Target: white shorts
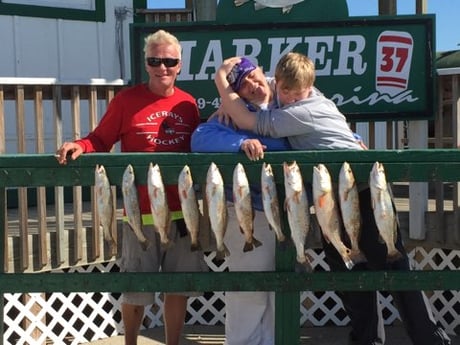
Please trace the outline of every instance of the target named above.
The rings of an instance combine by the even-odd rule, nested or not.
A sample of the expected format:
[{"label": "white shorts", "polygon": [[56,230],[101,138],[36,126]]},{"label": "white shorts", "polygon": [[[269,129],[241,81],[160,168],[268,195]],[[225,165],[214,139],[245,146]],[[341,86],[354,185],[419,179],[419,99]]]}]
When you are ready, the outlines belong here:
[{"label": "white shorts", "polygon": [[[275,296],[274,292],[257,291],[253,292],[245,292],[229,291],[225,293],[226,313],[225,329],[226,337],[225,345],[274,345],[275,313]],[[240,231],[233,204],[228,203],[228,225],[224,239],[226,245],[230,252],[230,256],[226,258],[229,271],[275,271],[275,255],[276,235],[270,228],[263,212],[255,210],[254,227],[254,237],[263,244],[249,252],[243,252],[244,236]]]}]

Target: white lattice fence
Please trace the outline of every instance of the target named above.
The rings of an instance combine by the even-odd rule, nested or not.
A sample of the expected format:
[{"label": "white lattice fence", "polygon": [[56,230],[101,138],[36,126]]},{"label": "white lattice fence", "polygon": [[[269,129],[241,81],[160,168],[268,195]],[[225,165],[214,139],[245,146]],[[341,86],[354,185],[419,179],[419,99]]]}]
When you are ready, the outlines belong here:
[{"label": "white lattice fence", "polygon": [[[55,344],[78,344],[117,335],[123,332],[119,299],[120,295],[111,293],[73,293],[65,294],[59,293],[45,294],[36,293],[32,294],[5,294],[4,322],[5,328],[3,345],[18,344],[33,345],[50,343]],[[310,325],[315,326],[334,325],[343,326],[348,324],[349,320],[338,297],[333,291],[324,292],[301,292],[300,297],[301,325]],[[216,292],[189,299],[187,318],[187,324],[215,325],[224,323],[225,313],[224,292]],[[460,296],[458,291],[436,291],[428,294],[436,320],[451,334],[460,330]],[[433,249],[428,252],[421,247],[417,247],[409,253],[416,269],[458,269],[460,260],[460,251]],[[160,294],[156,294],[154,305],[146,311],[143,328],[151,328],[162,325],[162,299]],[[390,324],[399,319],[399,315],[392,303],[392,297],[380,294],[386,324]],[[67,270],[70,272],[119,271],[115,262],[108,263],[74,268]],[[309,255],[313,259],[312,264],[318,269],[327,270],[323,252],[310,250]],[[219,265],[214,262],[215,253],[211,253],[205,258],[212,271],[224,271],[227,267],[225,262]]]}]

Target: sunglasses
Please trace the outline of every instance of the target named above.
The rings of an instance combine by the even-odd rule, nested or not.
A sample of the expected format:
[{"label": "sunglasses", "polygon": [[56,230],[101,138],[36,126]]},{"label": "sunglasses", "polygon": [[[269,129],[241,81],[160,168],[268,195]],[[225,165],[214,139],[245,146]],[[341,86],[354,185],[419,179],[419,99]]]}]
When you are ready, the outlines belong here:
[{"label": "sunglasses", "polygon": [[168,68],[177,66],[180,60],[181,59],[175,58],[165,58],[151,57],[147,57],[146,60],[147,64],[152,67],[158,67],[162,64],[164,64],[164,66]]}]

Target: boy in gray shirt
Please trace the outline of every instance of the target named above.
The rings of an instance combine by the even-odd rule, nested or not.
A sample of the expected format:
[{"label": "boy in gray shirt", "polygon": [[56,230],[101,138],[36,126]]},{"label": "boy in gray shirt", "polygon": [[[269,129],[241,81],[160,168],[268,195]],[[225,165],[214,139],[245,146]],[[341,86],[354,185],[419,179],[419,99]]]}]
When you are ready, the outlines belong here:
[{"label": "boy in gray shirt", "polygon": [[[291,52],[283,56],[278,63],[275,71],[277,108],[260,109],[255,112],[249,111],[237,93],[233,92],[227,77],[234,65],[239,63],[239,59],[232,58],[225,61],[216,73],[215,82],[222,100],[222,104],[225,111],[239,128],[251,130],[260,135],[279,137],[287,137],[293,150],[313,150],[336,149],[362,150],[363,148],[356,140],[346,121],[345,117],[338,109],[335,104],[314,87],[315,71],[313,62],[305,55]],[[401,238],[399,227],[397,233],[396,248],[403,254],[401,259],[387,263],[387,246],[379,240],[379,234],[373,214],[369,189],[366,185],[359,193],[362,228],[359,245],[368,262],[356,264],[353,270],[386,270],[409,271],[411,266]],[[345,291],[338,293],[351,320],[351,329],[349,344],[372,345],[385,344],[385,337],[382,314],[376,291],[355,292]],[[436,325],[426,298],[422,291],[394,291],[392,295],[397,305],[409,336],[414,344],[438,345],[451,343],[446,333]],[[344,262],[331,243],[326,242],[323,236],[323,247],[327,261],[332,271],[347,271]],[[343,240],[346,245],[351,246],[346,234],[342,231]]]}]

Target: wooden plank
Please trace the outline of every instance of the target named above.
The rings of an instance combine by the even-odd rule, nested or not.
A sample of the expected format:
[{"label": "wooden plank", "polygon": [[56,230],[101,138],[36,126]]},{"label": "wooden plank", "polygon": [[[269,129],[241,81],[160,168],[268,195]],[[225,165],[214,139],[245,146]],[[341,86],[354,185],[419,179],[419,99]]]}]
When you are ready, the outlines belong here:
[{"label": "wooden plank", "polygon": [[[4,91],[3,87],[4,86],[0,85],[0,155],[3,155],[5,152],[6,137],[5,126]],[[8,246],[8,232],[5,230],[3,236],[0,236],[0,246],[3,250],[3,255],[0,256],[0,271],[2,268],[4,272],[8,272],[8,257],[9,253]],[[6,188],[0,188],[0,226],[7,230],[6,196]],[[3,317],[0,315],[0,322],[3,322]],[[1,300],[0,309],[3,303]]]},{"label": "wooden plank", "polygon": [[[90,259],[95,260],[101,256],[101,240],[100,242],[101,233],[99,223],[99,219],[97,209],[97,203],[95,198],[96,196],[94,187],[91,187],[91,198],[92,202],[91,210],[93,215],[91,237],[91,248]],[[89,96],[88,100],[89,112],[89,125],[90,131],[96,127],[97,123],[97,88],[92,85],[89,89]]]},{"label": "wooden plank", "polygon": [[[38,264],[40,268],[46,266],[48,262],[47,228],[46,219],[46,192],[44,187],[37,187],[37,201],[38,223]],[[44,121],[43,100],[41,87],[35,87],[34,107],[35,113],[36,153],[44,153],[45,149],[44,144],[45,141],[44,136]]]},{"label": "wooden plank", "polygon": [[[82,190],[81,186],[75,186],[73,189],[73,207],[74,205],[73,213],[74,217],[73,240],[73,264],[76,264],[83,259],[83,229],[81,216],[82,214]],[[80,102],[80,91],[78,86],[73,86],[72,89],[71,110],[72,120],[72,126],[74,133],[74,140],[80,139],[81,135],[81,129],[80,125],[81,121]]]},{"label": "wooden plank", "polygon": [[[18,188],[18,200],[19,218],[20,240],[20,261],[21,269],[24,270],[28,269],[29,265],[29,251],[27,221],[28,217],[27,212],[27,188]],[[16,94],[16,123],[17,145],[17,149],[19,153],[26,153],[25,122],[25,109],[24,90],[24,86],[18,85],[15,90]]]},{"label": "wooden plank", "polygon": [[[66,261],[64,231],[64,194],[63,187],[58,186],[55,184],[54,194],[55,200],[55,216],[56,220],[55,247],[55,253],[56,261],[58,264],[62,264]],[[56,149],[62,145],[63,135],[62,126],[62,91],[61,86],[55,85],[53,87],[53,112],[55,131],[55,139]]]}]

